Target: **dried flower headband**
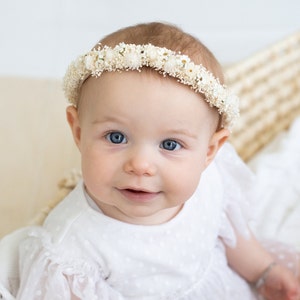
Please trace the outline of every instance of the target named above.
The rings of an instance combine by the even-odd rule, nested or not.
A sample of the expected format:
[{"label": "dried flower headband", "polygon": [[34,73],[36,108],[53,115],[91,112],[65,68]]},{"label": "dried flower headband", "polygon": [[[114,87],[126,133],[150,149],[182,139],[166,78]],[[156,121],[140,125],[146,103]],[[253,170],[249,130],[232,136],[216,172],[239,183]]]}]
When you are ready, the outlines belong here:
[{"label": "dried flower headband", "polygon": [[76,106],[78,101],[81,85],[88,76],[99,77],[105,71],[109,72],[127,70],[136,70],[140,71],[142,67],[149,67],[154,69],[165,76],[170,76],[175,78],[181,83],[189,86],[196,92],[204,94],[205,98],[209,105],[218,109],[219,114],[223,116],[223,127],[230,129],[233,125],[239,115],[239,102],[237,97],[229,92],[226,87],[219,82],[203,65],[193,63],[188,56],[177,53],[166,48],[157,47],[150,44],[142,45],[120,43],[113,48],[106,46],[100,47],[78,57],[75,61],[71,63],[64,78],[64,90],[66,96],[72,104]]}]

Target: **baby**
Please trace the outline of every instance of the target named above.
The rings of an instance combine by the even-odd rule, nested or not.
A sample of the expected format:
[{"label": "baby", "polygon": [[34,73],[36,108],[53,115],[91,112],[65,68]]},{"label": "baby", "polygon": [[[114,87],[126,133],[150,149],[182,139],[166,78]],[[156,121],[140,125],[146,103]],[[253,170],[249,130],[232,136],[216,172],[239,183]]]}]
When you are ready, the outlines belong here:
[{"label": "baby", "polygon": [[258,299],[257,291],[267,299],[300,299],[300,290],[296,277],[285,267],[276,263],[271,255],[258,243],[249,230],[243,213],[249,204],[252,176],[227,141],[238,114],[238,99],[224,87],[221,67],[210,51],[197,39],[174,26],[158,23],[150,23],[124,28],[102,39],[93,50],[80,57],[69,67],[64,82],[65,92],[72,105],[67,108],[67,118],[82,159],[82,181],[49,215],[42,228],[35,228],[21,246],[21,280],[17,299],[137,299],[141,300],[176,299],[222,299],[239,300]]}]

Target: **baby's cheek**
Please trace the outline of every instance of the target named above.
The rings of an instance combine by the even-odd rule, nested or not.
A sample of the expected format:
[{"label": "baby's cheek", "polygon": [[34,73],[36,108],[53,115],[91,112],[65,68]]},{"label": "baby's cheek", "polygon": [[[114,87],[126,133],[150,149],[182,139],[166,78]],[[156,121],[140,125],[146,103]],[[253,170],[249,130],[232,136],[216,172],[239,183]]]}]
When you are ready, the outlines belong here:
[{"label": "baby's cheek", "polygon": [[197,188],[199,184],[201,175],[198,173],[193,174],[192,172],[186,174],[182,173],[181,176],[174,179],[173,186],[176,190],[176,195],[179,196],[182,200],[180,201],[185,201],[187,200],[193,195]]}]

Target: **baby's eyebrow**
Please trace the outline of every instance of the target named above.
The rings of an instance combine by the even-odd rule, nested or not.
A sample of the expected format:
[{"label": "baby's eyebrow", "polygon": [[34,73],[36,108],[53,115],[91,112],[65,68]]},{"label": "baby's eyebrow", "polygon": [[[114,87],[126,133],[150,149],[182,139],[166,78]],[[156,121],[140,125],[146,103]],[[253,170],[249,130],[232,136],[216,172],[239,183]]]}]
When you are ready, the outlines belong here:
[{"label": "baby's eyebrow", "polygon": [[102,123],[118,123],[122,122],[122,119],[118,117],[112,116],[104,116],[100,118],[97,118],[91,121],[92,124],[95,125]]},{"label": "baby's eyebrow", "polygon": [[172,129],[168,131],[168,134],[175,135],[182,135],[187,136],[191,138],[196,139],[198,138],[198,135],[185,128],[180,128],[176,129]]}]

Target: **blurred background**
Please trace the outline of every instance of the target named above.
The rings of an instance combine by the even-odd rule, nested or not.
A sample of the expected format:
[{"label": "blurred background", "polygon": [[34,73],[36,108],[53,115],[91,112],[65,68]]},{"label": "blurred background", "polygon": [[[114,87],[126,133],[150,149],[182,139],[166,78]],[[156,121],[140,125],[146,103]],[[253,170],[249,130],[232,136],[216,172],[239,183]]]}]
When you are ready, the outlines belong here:
[{"label": "blurred background", "polygon": [[229,64],[240,60],[289,34],[294,32],[300,28],[300,0],[294,0],[183,0],[154,0],[150,1],[132,0],[25,0],[0,0],[0,75],[15,75],[37,77],[61,78],[69,62],[78,55],[88,50],[103,36],[121,27],[141,22],[154,21],[167,21],[178,25],[187,31],[195,35],[211,49],[222,64]]}]

